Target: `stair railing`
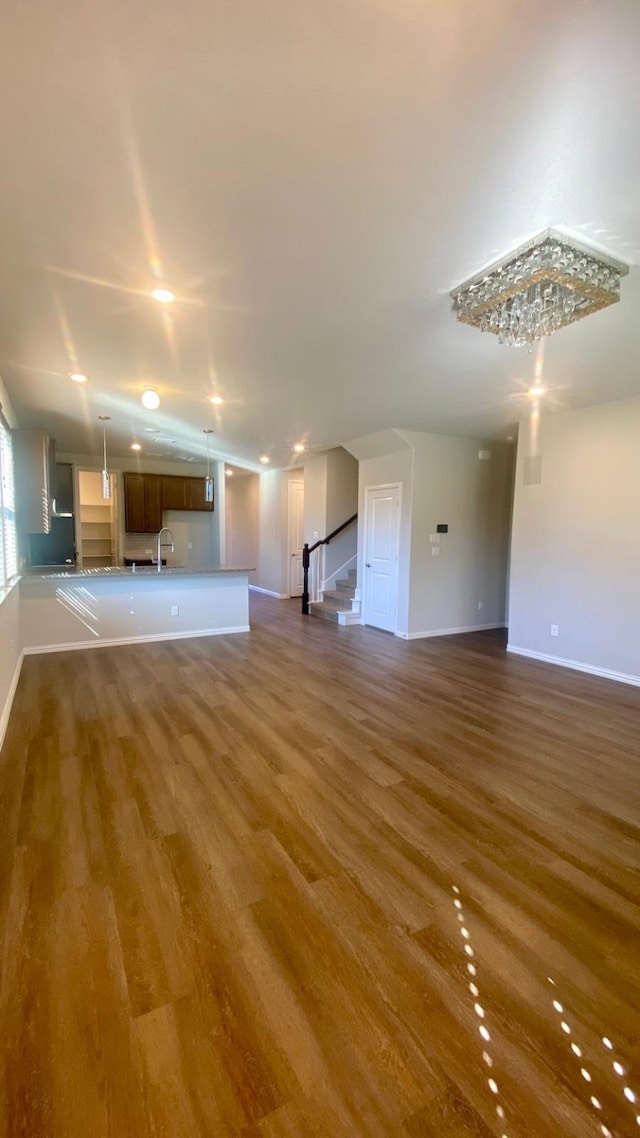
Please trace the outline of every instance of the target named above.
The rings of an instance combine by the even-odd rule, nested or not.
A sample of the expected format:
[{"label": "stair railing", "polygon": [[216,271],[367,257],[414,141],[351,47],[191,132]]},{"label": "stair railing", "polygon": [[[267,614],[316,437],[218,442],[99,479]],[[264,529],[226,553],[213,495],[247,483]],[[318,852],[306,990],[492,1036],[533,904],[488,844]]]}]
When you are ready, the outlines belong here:
[{"label": "stair railing", "polygon": [[304,543],[302,556],[303,572],[302,615],[309,615],[309,577],[310,555],[319,547],[327,544],[356,520],[358,516],[357,512],[335,529],[326,537],[318,540],[310,547],[308,543]]}]

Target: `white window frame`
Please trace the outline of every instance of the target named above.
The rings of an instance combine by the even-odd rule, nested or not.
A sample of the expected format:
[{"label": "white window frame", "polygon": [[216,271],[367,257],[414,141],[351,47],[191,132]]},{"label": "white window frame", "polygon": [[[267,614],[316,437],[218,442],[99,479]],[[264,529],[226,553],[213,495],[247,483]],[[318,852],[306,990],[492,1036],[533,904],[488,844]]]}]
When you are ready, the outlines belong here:
[{"label": "white window frame", "polygon": [[0,411],[0,587],[7,587],[18,574],[18,547],[15,508],[15,485],[13,459],[12,434],[9,425]]}]

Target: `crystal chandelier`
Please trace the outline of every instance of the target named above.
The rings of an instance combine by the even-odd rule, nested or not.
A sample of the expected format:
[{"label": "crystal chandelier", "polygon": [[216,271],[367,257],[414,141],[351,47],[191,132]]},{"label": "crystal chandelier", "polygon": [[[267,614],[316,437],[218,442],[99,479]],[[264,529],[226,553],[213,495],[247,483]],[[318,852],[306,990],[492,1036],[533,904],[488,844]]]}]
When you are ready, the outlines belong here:
[{"label": "crystal chandelier", "polygon": [[563,327],[620,300],[620,278],[628,273],[628,267],[549,229],[457,288],[452,293],[458,320],[496,334],[499,342],[517,347],[527,345],[531,351],[534,343]]}]

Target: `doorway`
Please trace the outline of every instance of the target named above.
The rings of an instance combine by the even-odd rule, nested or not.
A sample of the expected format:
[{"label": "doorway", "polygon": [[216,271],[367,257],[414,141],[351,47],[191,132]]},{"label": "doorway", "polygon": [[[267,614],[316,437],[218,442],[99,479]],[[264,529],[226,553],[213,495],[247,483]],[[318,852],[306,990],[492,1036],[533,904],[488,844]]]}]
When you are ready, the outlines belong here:
[{"label": "doorway", "polygon": [[102,475],[101,471],[79,470],[77,474],[77,495],[78,509],[76,517],[76,524],[78,535],[79,565],[84,568],[96,568],[113,566],[116,562],[116,491],[115,476],[110,473],[110,499],[105,499],[102,495]]},{"label": "doorway", "polygon": [[365,501],[363,597],[363,619],[365,624],[394,633],[397,628],[397,606],[401,484],[365,488]]},{"label": "doorway", "polygon": [[289,558],[289,597],[302,597],[303,589],[303,566],[302,562],[304,537],[304,480],[291,480],[288,484],[288,530],[289,538],[288,542]]}]

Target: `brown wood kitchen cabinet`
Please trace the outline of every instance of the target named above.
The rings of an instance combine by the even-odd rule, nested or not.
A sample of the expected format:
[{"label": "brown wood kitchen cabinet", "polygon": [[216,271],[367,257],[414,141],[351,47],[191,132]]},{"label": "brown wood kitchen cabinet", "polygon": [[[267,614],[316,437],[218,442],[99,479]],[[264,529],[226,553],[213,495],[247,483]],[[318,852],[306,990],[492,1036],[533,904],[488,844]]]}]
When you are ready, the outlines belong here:
[{"label": "brown wood kitchen cabinet", "polygon": [[157,533],[162,526],[161,480],[158,476],[149,474],[125,472],[123,476],[125,527],[126,532],[147,533]]},{"label": "brown wood kitchen cabinet", "polygon": [[163,525],[162,510],[205,511],[212,512],[215,504],[204,501],[204,478],[187,476],[134,473],[123,473],[125,528],[126,533],[157,533]]},{"label": "brown wood kitchen cabinet", "polygon": [[162,486],[162,505],[163,509],[174,510],[188,510],[188,479],[184,476],[172,476],[162,476],[161,480]]},{"label": "brown wood kitchen cabinet", "polygon": [[214,507],[214,502],[205,502],[205,480],[201,477],[199,478],[189,477],[184,480],[188,483],[188,509],[194,511],[213,511]]}]

